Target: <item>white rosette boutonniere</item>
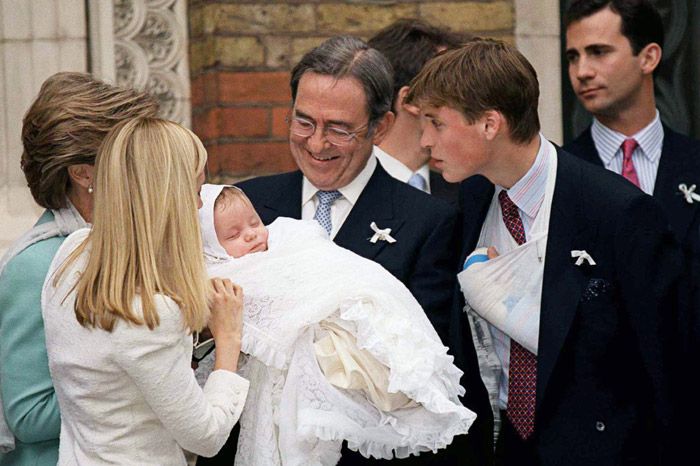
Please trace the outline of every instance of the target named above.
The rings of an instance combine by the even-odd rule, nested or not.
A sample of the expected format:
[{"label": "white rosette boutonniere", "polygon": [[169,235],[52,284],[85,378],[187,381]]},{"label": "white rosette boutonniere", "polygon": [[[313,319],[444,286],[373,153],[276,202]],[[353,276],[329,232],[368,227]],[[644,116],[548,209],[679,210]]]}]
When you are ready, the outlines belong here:
[{"label": "white rosette boutonniere", "polygon": [[680,192],[683,194],[687,203],[692,204],[695,202],[700,201],[700,195],[695,192],[696,188],[696,184],[692,184],[689,188],[685,183],[681,183],[678,187]]},{"label": "white rosette boutonniere", "polygon": [[373,244],[379,241],[385,241],[391,244],[396,242],[396,239],[391,236],[391,228],[380,229],[375,222],[371,222],[370,227],[374,232],[374,235],[368,240]]}]

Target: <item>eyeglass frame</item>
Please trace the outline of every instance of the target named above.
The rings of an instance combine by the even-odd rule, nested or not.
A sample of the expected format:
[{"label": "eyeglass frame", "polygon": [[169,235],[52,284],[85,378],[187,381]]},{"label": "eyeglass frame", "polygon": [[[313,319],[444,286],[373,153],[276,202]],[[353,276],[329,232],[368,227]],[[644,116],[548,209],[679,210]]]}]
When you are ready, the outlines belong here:
[{"label": "eyeglass frame", "polygon": [[[368,135],[371,131],[373,122],[369,121],[367,123],[351,131],[345,130],[346,129],[331,126],[330,128],[324,124],[322,127],[322,137],[331,144],[339,147],[349,145],[358,139],[360,133],[366,130]],[[318,125],[313,121],[309,119],[295,115],[288,114],[285,119],[291,133],[298,137],[309,138],[313,136],[318,129]],[[312,126],[313,130],[310,134],[306,135],[296,133],[292,130],[292,126],[295,121],[300,121],[307,122]],[[328,138],[328,133],[329,129],[337,133],[345,134],[349,137],[348,141],[339,143],[334,142]]]}]

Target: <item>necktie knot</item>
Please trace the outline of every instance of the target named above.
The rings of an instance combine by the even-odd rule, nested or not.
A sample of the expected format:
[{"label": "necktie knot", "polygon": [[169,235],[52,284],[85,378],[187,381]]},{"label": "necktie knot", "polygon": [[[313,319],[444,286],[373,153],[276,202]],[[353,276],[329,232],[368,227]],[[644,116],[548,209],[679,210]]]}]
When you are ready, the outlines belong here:
[{"label": "necktie knot", "polygon": [[634,151],[638,146],[638,142],[633,138],[629,138],[624,140],[622,144],[623,158],[625,160],[630,160]]},{"label": "necktie knot", "polygon": [[318,200],[318,205],[315,213],[314,218],[326,231],[330,235],[332,228],[331,216],[330,212],[332,203],[343,195],[338,190],[330,191],[319,191],[315,194]]},{"label": "necktie knot", "polygon": [[330,205],[342,195],[338,190],[330,191],[322,191],[318,190],[316,194],[320,205]]},{"label": "necktie knot", "polygon": [[640,183],[632,158],[633,153],[638,146],[638,142],[633,138],[627,138],[622,144],[623,159],[622,170],[622,176],[638,187],[640,187]]},{"label": "necktie knot", "polygon": [[416,172],[411,175],[407,182],[409,185],[418,189],[425,192],[427,187],[426,179],[420,174]]}]

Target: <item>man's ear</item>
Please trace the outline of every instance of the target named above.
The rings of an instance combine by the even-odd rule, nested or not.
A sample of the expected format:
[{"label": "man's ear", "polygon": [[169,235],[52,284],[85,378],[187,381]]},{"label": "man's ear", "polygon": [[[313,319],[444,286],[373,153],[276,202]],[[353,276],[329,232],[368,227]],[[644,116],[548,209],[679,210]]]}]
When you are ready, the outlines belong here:
[{"label": "man's ear", "polygon": [[662,49],[657,43],[653,43],[653,42],[648,44],[641,50],[639,54],[641,61],[640,60],[641,69],[644,74],[652,74],[659,65],[662,58]]},{"label": "man's ear", "polygon": [[397,101],[397,105],[401,110],[405,111],[415,117],[419,117],[420,113],[420,108],[415,105],[405,103],[405,99],[407,95],[409,90],[409,86],[402,86],[399,91]]},{"label": "man's ear", "polygon": [[508,126],[504,116],[496,110],[486,110],[479,121],[482,125],[483,136],[488,140],[493,140]]},{"label": "man's ear", "polygon": [[76,164],[68,167],[68,171],[69,177],[72,183],[86,189],[94,185],[95,170],[94,165],[86,164]]},{"label": "man's ear", "polygon": [[379,145],[386,136],[394,122],[395,116],[393,112],[388,112],[384,114],[384,115],[375,126],[373,135],[372,136],[372,141],[374,145]]}]

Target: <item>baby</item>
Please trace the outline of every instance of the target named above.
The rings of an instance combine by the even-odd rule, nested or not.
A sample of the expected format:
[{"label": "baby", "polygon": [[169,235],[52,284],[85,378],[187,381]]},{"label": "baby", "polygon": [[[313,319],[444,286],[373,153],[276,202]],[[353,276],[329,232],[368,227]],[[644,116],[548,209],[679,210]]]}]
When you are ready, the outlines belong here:
[{"label": "baby", "polygon": [[217,240],[228,255],[234,258],[239,258],[250,253],[267,251],[268,231],[247,197],[240,189],[231,186],[223,188],[214,203],[214,227]]},{"label": "baby", "polygon": [[[250,392],[240,421],[241,427],[236,463],[248,465],[289,464],[335,464],[339,458],[342,440],[347,440],[350,448],[377,458],[401,457],[446,447],[455,436],[466,432],[476,416],[457,401],[464,390],[459,384],[459,372],[423,311],[405,286],[381,266],[334,244],[318,223],[279,217],[266,228],[245,194],[236,188],[205,184],[202,188],[203,205],[200,214],[205,256],[209,275],[230,278],[243,287],[245,297],[242,350],[247,356],[239,371],[250,380]],[[270,435],[275,441],[272,450],[269,446]]]}]

